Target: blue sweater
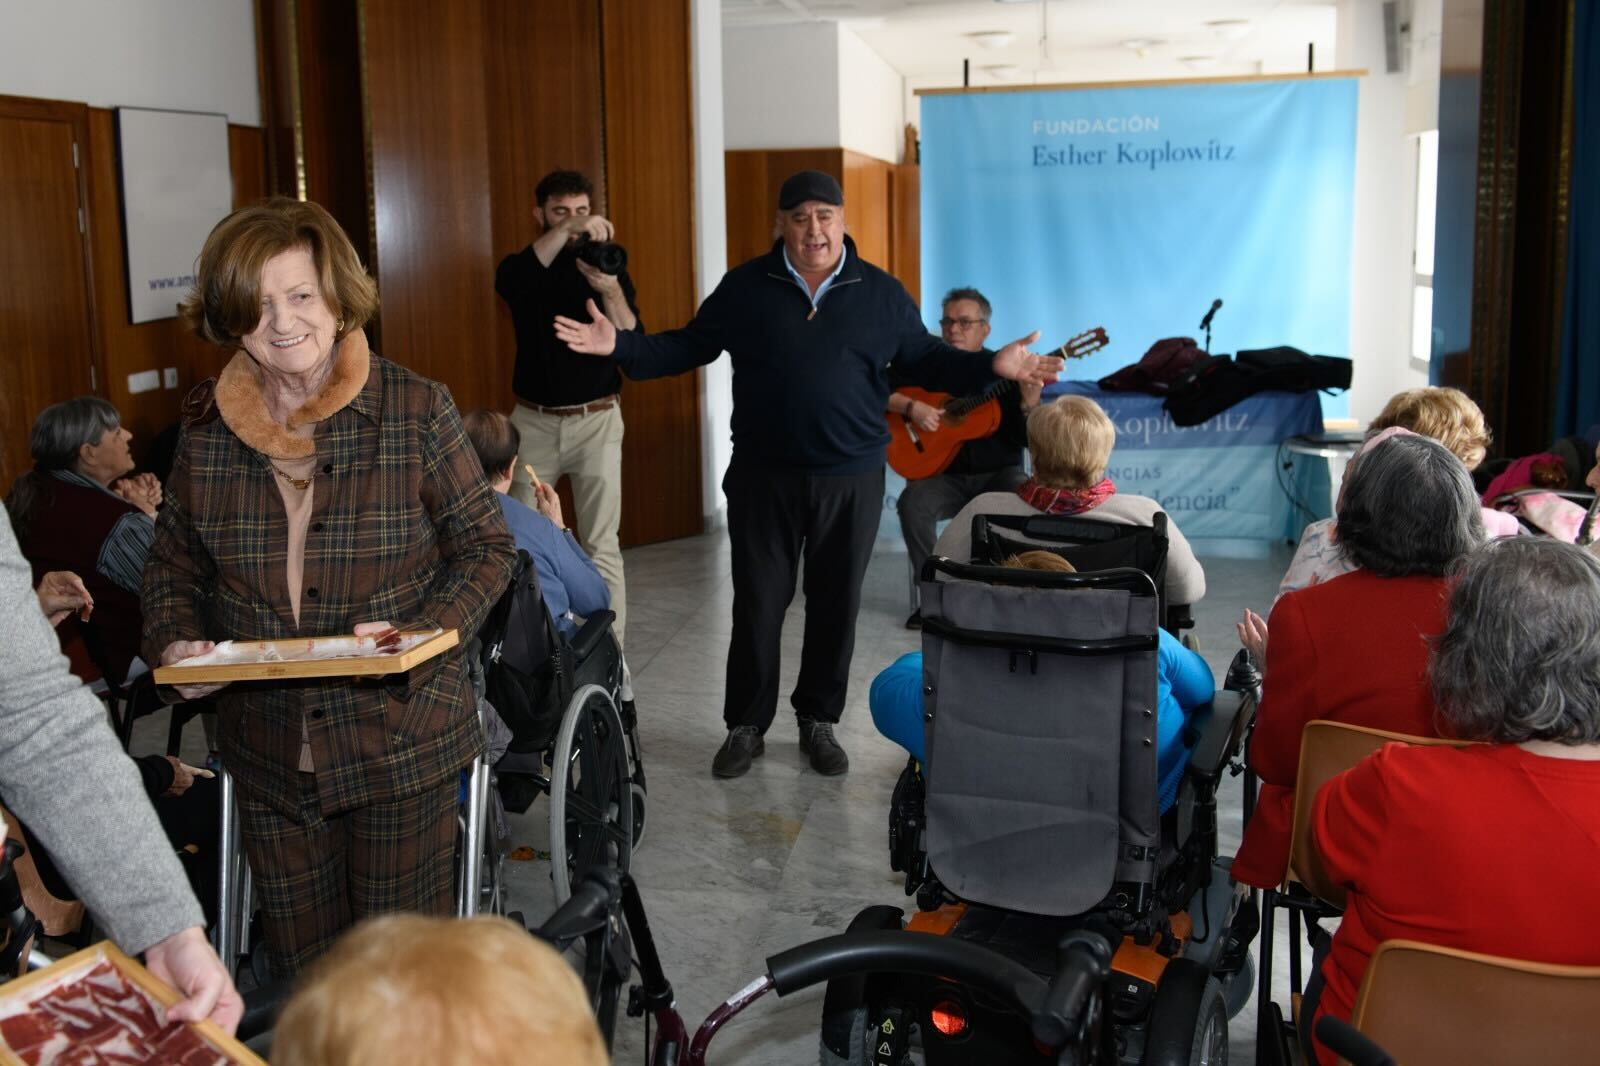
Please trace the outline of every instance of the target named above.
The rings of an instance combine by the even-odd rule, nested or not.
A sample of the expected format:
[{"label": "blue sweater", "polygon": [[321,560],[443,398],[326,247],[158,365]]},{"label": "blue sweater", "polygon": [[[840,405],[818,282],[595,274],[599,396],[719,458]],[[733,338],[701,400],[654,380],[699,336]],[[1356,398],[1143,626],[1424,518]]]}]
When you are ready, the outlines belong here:
[{"label": "blue sweater", "polygon": [[733,361],[733,409],[731,422],[735,461],[820,474],[857,474],[883,466],[889,436],[884,412],[890,390],[889,375],[942,392],[973,392],[996,379],[985,363],[929,334],[912,299],[894,277],[862,260],[848,236],[843,269],[813,310],[809,295],[786,270],[780,240],[770,252],[731,269],[685,327],[652,335],[621,331],[616,338],[615,361],[630,378],[644,379],[682,373],[711,362],[726,350]]},{"label": "blue sweater", "polygon": [[[1183,740],[1183,728],[1189,714],[1214,698],[1214,680],[1206,661],[1164,630],[1159,630],[1157,744],[1159,810],[1164,814],[1174,803],[1190,753]],[[925,758],[922,688],[922,652],[907,653],[885,669],[873,681],[868,699],[875,725],[883,735],[901,745],[921,763]]]},{"label": "blue sweater", "polygon": [[544,601],[560,631],[569,638],[578,631],[572,615],[584,617],[609,607],[609,591],[596,565],[582,550],[569,530],[561,531],[545,516],[506,494],[497,492],[505,520],[519,549],[527,551],[535,563]]}]

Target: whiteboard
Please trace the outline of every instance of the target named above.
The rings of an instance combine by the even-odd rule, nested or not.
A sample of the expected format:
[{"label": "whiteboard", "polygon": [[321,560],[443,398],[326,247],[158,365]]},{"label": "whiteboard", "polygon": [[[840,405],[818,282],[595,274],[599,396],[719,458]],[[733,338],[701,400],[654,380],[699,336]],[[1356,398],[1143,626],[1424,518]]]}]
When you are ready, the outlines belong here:
[{"label": "whiteboard", "polygon": [[209,231],[233,209],[227,115],[118,107],[116,111],[119,169],[125,240],[130,322],[137,324],[176,316],[176,305],[193,286],[196,261]]}]

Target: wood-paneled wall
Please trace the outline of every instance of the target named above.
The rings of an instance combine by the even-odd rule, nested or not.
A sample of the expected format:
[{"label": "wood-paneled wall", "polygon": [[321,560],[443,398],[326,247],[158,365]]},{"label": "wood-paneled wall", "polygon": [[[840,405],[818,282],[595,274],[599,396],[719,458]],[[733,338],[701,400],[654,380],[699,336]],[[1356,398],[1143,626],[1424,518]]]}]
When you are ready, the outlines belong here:
[{"label": "wood-paneled wall", "polygon": [[[636,282],[641,317],[647,329],[673,328],[687,322],[697,306],[694,270],[692,93],[687,5],[659,0],[603,0],[606,201],[620,242],[630,249],[630,273]],[[625,426],[623,497],[624,534],[632,516],[645,516],[665,528],[689,530],[701,526],[700,409],[699,374],[628,383],[622,392]]]},{"label": "wood-paneled wall", "polygon": [[493,276],[488,149],[489,138],[482,53],[484,22],[482,5],[417,5],[401,0],[364,0],[364,77],[375,236],[372,260],[382,299],[383,354],[428,377],[448,384],[460,408],[505,406],[506,380],[484,355],[492,341],[496,304]]},{"label": "wood-paneled wall", "polygon": [[[395,0],[359,0],[366,135],[374,231],[371,261],[382,294],[382,353],[450,386],[459,406],[510,408],[515,343],[509,314],[492,289],[495,264],[532,239],[533,185],[550,168],[582,169],[597,180],[597,206],[618,224],[618,239],[629,248],[642,316],[650,329],[679,326],[694,312],[693,182],[688,1],[684,0],[491,0],[435,8]],[[622,541],[626,546],[701,532],[698,375],[626,385]]]},{"label": "wood-paneled wall", "polygon": [[783,180],[801,169],[815,169],[839,179],[844,193],[847,230],[863,259],[895,275],[915,297],[920,288],[919,234],[917,228],[919,186],[915,163],[898,165],[844,148],[730,150],[725,154],[728,260],[733,265],[766,252],[772,245],[778,194]]},{"label": "wood-paneled wall", "polygon": [[[542,0],[537,5],[493,2],[485,5],[485,68],[488,128],[498,132],[488,140],[493,262],[525,247],[538,233],[533,217],[535,185],[544,174],[556,169],[576,169],[597,182],[596,210],[609,214],[604,194],[604,116],[601,104],[600,0]],[[515,340],[511,316],[503,301],[495,299],[493,313],[493,338],[485,354],[503,391],[509,385],[514,362]],[[529,63],[529,44],[543,40],[563,42],[561,47],[546,48],[537,63]]]}]

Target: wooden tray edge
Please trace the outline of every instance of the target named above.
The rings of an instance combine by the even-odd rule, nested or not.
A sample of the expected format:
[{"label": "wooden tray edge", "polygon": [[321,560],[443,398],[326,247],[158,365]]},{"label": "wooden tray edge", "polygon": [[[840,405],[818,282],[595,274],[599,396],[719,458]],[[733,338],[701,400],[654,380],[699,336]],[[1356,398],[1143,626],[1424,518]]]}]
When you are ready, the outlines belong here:
[{"label": "wooden tray edge", "polygon": [[[115,943],[107,940],[97,942],[58,960],[49,968],[33,971],[0,986],[0,1000],[13,999],[33,987],[54,979],[61,970],[104,959],[110,962],[132,982],[165,1007],[169,1007],[183,999],[177,991],[153,975],[144,966],[121,950]],[[238,1066],[267,1066],[266,1062],[242,1043],[209,1020],[189,1023],[207,1043],[231,1057]],[[0,1040],[0,1066],[23,1066],[23,1060]]]},{"label": "wooden tray edge", "polygon": [[222,665],[184,666],[179,665],[158,667],[153,673],[154,682],[161,685],[197,684],[240,681],[383,676],[404,672],[458,645],[460,641],[457,631],[452,628],[397,656],[368,656],[340,659]]}]

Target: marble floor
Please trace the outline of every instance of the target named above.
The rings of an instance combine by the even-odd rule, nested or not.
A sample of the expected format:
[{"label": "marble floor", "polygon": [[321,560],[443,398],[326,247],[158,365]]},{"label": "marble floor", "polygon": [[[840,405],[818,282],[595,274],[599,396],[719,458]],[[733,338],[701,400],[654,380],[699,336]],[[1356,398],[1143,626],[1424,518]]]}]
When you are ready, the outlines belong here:
[{"label": "marble floor", "polygon": [[[881,539],[866,578],[847,708],[838,733],[852,760],[849,774],[827,779],[812,772],[801,754],[786,700],[798,668],[804,601],[798,594],[784,629],[782,703],[763,756],[745,777],[723,782],[710,776],[710,759],[722,740],[721,700],[732,591],[725,533],[716,533],[625,551],[629,590],[628,659],[633,672],[649,788],[649,825],[633,864],[663,962],[691,1031],[719,1002],[765,972],[764,958],[785,948],[840,931],[861,908],[878,902],[914,909],[887,863],[886,830],[890,791],[905,761],[903,751],[874,732],[866,704],[870,679],[885,665],[920,643],[907,629],[907,570],[902,545]],[[719,1066],[766,1066],[816,1062],[821,988],[779,1000],[769,995],[719,1033],[710,1058]],[[1264,559],[1208,558],[1200,543],[1209,592],[1197,611],[1196,637],[1219,682],[1238,646],[1232,625],[1246,606],[1265,611],[1291,553],[1283,547]],[[510,905],[535,926],[554,909],[548,860],[507,863]],[[511,846],[548,847],[547,806],[541,798],[525,815],[513,816]],[[1238,846],[1242,794],[1236,777],[1224,786],[1220,848],[1228,855]],[[1253,1062],[1255,1010],[1253,1001],[1231,1022],[1231,1063]],[[619,1015],[614,1060],[635,1063],[643,1058],[643,1023]],[[139,721],[133,750],[160,750],[167,734],[165,714]],[[183,750],[192,760],[205,758],[200,729],[189,729]],[[1286,964],[1280,964],[1278,1002],[1287,1001]]]},{"label": "marble floor", "polygon": [[[709,774],[710,758],[722,740],[721,700],[732,591],[725,535],[711,534],[625,552],[629,589],[628,657],[634,676],[649,785],[649,827],[633,863],[664,964],[691,1029],[719,1002],[764,972],[764,958],[786,947],[840,931],[860,908],[877,902],[912,907],[886,860],[886,830],[889,795],[906,756],[874,731],[865,702],[871,677],[895,657],[918,646],[918,635],[902,627],[907,611],[906,560],[898,545],[883,540],[869,570],[858,627],[849,703],[839,733],[853,763],[847,776],[828,779],[808,770],[785,699],[763,756],[746,777],[722,782]],[[711,1057],[718,1065],[815,1063],[821,988],[782,999],[768,998],[754,1005],[716,1037]],[[1197,612],[1197,639],[1219,680],[1238,645],[1231,625],[1245,606],[1265,610],[1290,555],[1286,548],[1263,560],[1206,558],[1209,594]],[[511,863],[512,903],[534,923],[553,906],[546,862]],[[804,600],[797,596],[784,630],[785,697],[797,672]],[[1239,786],[1234,778],[1223,798],[1222,848],[1229,854],[1237,845],[1241,815]],[[1233,1021],[1231,1062],[1253,1061],[1254,1004]],[[628,1063],[642,1059],[642,1023],[620,1018],[614,1060]],[[515,822],[513,843],[540,846],[547,837],[542,801]]]}]

